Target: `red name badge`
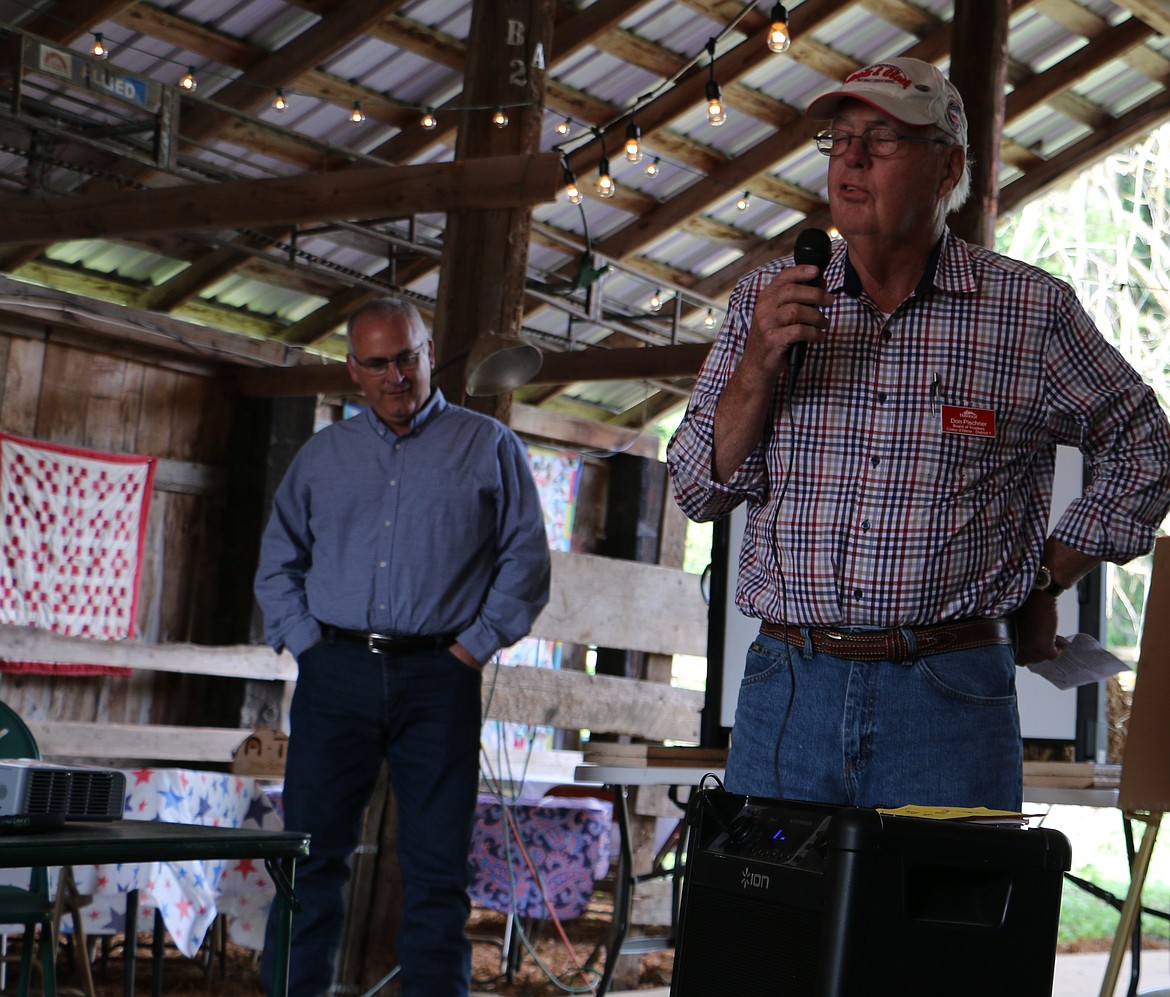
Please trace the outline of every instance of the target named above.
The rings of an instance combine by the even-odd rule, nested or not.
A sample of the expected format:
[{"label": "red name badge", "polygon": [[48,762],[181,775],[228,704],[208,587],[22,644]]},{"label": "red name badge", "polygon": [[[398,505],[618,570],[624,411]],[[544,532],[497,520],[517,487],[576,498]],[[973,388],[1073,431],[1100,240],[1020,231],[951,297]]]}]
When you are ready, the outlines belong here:
[{"label": "red name badge", "polygon": [[948,433],[986,437],[996,437],[995,410],[949,405],[942,405],[942,432]]}]

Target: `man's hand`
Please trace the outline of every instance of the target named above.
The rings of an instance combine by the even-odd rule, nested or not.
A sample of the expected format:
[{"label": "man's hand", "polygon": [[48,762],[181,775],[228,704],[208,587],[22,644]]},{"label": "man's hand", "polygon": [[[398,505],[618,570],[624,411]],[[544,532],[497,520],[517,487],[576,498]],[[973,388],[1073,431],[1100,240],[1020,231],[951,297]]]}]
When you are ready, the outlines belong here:
[{"label": "man's hand", "polygon": [[464,646],[457,642],[449,646],[449,651],[462,662],[468,666],[482,672],[483,664],[475,659]]},{"label": "man's hand", "polygon": [[829,323],[823,311],[833,304],[833,297],[818,284],[808,285],[806,281],[817,279],[818,273],[816,266],[800,265],[781,270],[759,294],[754,309],[744,354],[738,368],[747,374],[756,374],[765,385],[769,396],[776,380],[781,374],[790,349],[797,342],[816,342],[825,337]]},{"label": "man's hand", "polygon": [[1067,640],[1057,634],[1057,598],[1040,591],[1033,591],[1015,614],[1018,647],[1015,658],[1017,665],[1025,665],[1044,660],[1054,660],[1067,646]]}]

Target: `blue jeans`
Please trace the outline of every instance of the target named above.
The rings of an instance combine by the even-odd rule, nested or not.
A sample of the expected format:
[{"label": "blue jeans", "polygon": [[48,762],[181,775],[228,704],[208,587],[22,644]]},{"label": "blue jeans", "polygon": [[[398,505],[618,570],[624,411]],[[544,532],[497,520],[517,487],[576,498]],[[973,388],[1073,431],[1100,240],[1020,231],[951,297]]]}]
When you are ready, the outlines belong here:
[{"label": "blue jeans", "polygon": [[[478,784],[481,699],[480,674],[444,650],[402,655],[375,654],[360,645],[325,640],[302,653],[290,714],[291,730],[283,795],[286,828],[311,833],[310,855],[297,865],[295,891],[302,909],[293,915],[289,991],[293,997],[317,997],[329,990],[345,917],[344,887],[349,877],[349,858],[359,839],[361,818],[384,758],[387,762],[398,815],[397,843],[404,901],[397,947],[403,994],[412,997],[467,997],[470,987],[470,943],[464,932],[469,913],[468,860]],[[260,975],[271,993],[272,920]]]},{"label": "blue jeans", "polygon": [[1015,689],[1015,666],[1012,648],[997,645],[894,662],[859,662],[819,653],[759,634],[749,649],[739,695],[726,773],[726,788],[731,791],[781,799],[804,800],[843,805],[893,807],[909,804],[1018,810],[1022,803],[1022,746]]}]

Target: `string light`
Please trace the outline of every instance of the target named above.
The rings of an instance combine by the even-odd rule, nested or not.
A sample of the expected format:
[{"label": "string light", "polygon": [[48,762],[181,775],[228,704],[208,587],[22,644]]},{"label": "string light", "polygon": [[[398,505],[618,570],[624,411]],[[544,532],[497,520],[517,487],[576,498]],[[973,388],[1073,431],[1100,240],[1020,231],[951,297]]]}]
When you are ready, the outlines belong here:
[{"label": "string light", "polygon": [[350,121],[355,124],[361,124],[367,119],[362,109],[360,100],[355,100],[353,104],[353,108],[350,114]]},{"label": "string light", "polygon": [[433,108],[427,106],[420,120],[420,126],[425,130],[434,130],[438,123]]},{"label": "string light", "polygon": [[713,328],[716,324],[716,319],[713,310],[709,307],[703,320],[703,325],[707,328]]},{"label": "string light", "polygon": [[569,203],[576,205],[581,203],[582,199],[582,192],[577,184],[575,175],[569,167],[567,159],[562,159],[562,164],[564,179],[566,184],[565,191]]},{"label": "string light", "polygon": [[284,96],[282,88],[276,88],[276,94],[273,103],[273,109],[279,112],[284,112],[289,106],[287,101]]},{"label": "string light", "polygon": [[91,54],[95,57],[100,59],[104,59],[108,57],[109,51],[104,42],[103,33],[95,33],[94,40],[91,50]]},{"label": "string light", "polygon": [[654,312],[658,312],[661,308],[663,303],[661,295],[660,289],[656,289],[648,302],[648,308]]},{"label": "string light", "polygon": [[644,170],[646,176],[653,178],[659,175],[660,169],[660,157],[655,156],[651,162],[647,164]]},{"label": "string light", "polygon": [[750,205],[750,192],[746,191],[736,200],[736,207],[739,212],[746,212]]},{"label": "string light", "polygon": [[636,163],[640,161],[643,156],[640,144],[641,132],[639,126],[632,120],[626,128],[625,155],[627,162]]},{"label": "string light", "polygon": [[714,64],[715,46],[715,40],[711,39],[708,44],[708,51],[710,58],[709,70],[710,76],[706,86],[707,110],[708,123],[713,126],[719,126],[726,122],[726,112],[721,99],[721,89],[715,78]]},{"label": "string light", "polygon": [[597,183],[597,192],[600,197],[608,199],[613,197],[616,192],[616,184],[610,173],[609,159],[604,156],[600,159],[599,166],[599,171]]},{"label": "string light", "polygon": [[503,129],[508,125],[509,121],[508,116],[501,106],[497,106],[492,117],[492,123],[498,128]]},{"label": "string light", "polygon": [[599,162],[596,189],[599,196],[606,199],[612,198],[616,192],[616,184],[612,177],[604,140],[604,133],[597,133],[601,144],[601,156]]},{"label": "string light", "polygon": [[558,134],[563,136],[568,134],[571,128],[571,119],[567,117],[557,124],[555,129]]},{"label": "string light", "polygon": [[767,37],[767,47],[772,53],[781,54],[787,52],[791,44],[791,39],[788,14],[783,4],[777,2],[772,8],[770,16],[770,26]]},{"label": "string light", "polygon": [[197,88],[198,84],[194,74],[194,67],[188,67],[188,72],[179,80],[179,86],[183,89],[189,92],[194,92]]}]

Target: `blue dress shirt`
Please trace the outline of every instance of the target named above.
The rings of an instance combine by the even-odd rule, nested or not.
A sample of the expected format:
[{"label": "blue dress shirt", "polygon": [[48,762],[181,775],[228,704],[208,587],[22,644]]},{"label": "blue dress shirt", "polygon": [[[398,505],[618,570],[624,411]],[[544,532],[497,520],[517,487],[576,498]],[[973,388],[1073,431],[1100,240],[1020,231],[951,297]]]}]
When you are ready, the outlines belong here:
[{"label": "blue dress shirt", "polygon": [[524,446],[511,430],[493,418],[450,404],[436,388],[403,436],[395,435],[370,409],[318,432],[299,450],[274,498],[272,514],[263,536],[255,593],[263,613],[266,640],[278,651],[286,646],[295,656],[322,637],[322,626],[399,635],[452,634],[481,663],[527,634],[549,596],[550,557],[541,506]]}]

